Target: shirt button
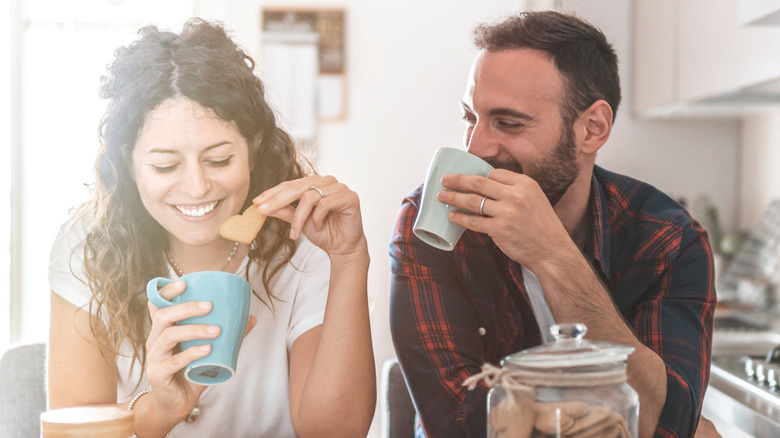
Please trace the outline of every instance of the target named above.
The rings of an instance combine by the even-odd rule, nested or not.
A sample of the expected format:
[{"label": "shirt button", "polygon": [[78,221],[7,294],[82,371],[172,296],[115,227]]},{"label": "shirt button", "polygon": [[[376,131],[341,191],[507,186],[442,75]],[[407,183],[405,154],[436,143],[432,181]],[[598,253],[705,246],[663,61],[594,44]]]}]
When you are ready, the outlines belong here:
[{"label": "shirt button", "polygon": [[485,336],[486,332],[486,329],[483,327],[479,327],[478,332],[480,335],[481,336]]}]

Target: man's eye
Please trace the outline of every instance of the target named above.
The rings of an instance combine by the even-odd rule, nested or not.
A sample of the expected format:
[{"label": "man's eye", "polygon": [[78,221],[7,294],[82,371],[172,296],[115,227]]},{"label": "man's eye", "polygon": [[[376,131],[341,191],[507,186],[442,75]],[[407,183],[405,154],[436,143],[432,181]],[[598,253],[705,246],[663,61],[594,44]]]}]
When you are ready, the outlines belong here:
[{"label": "man's eye", "polygon": [[520,123],[509,121],[500,120],[496,122],[497,126],[502,129],[514,130],[522,128],[524,126]]},{"label": "man's eye", "polygon": [[465,122],[469,124],[473,124],[475,123],[475,119],[473,115],[469,114],[464,114],[461,119]]}]

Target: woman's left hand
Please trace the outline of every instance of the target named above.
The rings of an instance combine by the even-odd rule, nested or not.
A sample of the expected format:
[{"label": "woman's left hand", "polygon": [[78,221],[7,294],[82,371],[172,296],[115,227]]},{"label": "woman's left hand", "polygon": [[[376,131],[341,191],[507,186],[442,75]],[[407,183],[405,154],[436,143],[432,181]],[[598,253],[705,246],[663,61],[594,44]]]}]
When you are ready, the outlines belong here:
[{"label": "woman's left hand", "polygon": [[[287,181],[267,190],[253,200],[261,214],[281,219],[291,224],[290,238],[297,239],[302,234],[332,257],[337,256],[347,256],[366,253],[367,249],[366,239],[363,230],[359,199],[356,193],[348,188],[345,184],[338,182],[335,177],[315,175],[295,180]],[[297,206],[290,205],[297,201]]]}]

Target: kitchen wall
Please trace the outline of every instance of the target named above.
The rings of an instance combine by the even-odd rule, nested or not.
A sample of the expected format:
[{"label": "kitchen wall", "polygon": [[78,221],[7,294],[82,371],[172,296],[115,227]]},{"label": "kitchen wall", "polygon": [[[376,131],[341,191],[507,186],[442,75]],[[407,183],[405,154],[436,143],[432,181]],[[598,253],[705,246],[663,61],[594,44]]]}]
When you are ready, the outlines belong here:
[{"label": "kitchen wall", "polygon": [[[308,0],[305,6],[344,6],[348,14],[348,117],[342,122],[324,123],[320,126],[317,163],[320,172],[335,175],[358,192],[361,198],[364,220],[372,257],[369,285],[372,305],[373,332],[378,370],[385,360],[394,356],[387,323],[390,273],[387,244],[395,214],[402,198],[420,184],[433,151],[440,146],[461,146],[463,126],[460,122],[460,102],[469,68],[475,54],[469,43],[469,31],[475,23],[523,7],[524,1],[495,0],[482,2],[460,0],[330,1]],[[631,115],[631,0],[558,1],[565,10],[575,10],[601,27],[615,45],[621,60],[621,78],[625,97],[611,138],[600,153],[597,164],[648,181],[674,196],[692,200],[703,194],[707,194],[721,211],[726,229],[736,226],[739,182],[738,152],[741,124],[734,120],[640,121]],[[259,54],[259,12],[263,5],[294,5],[299,3],[286,1],[228,0],[218,7],[204,0],[196,3],[198,13],[224,19],[251,52]]]},{"label": "kitchen wall", "polygon": [[739,172],[741,176],[739,183],[739,225],[744,228],[749,229],[759,221],[762,213],[773,199],[780,198],[780,173],[778,169],[780,162],[780,110],[775,110],[765,114],[748,117],[744,120],[741,140],[742,148],[741,166]]}]

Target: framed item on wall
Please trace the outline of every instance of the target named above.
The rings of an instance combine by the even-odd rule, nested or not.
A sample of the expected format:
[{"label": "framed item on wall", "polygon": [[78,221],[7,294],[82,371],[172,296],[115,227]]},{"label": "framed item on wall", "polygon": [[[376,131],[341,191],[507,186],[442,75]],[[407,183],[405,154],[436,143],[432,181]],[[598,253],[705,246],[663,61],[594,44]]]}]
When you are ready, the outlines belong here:
[{"label": "framed item on wall", "polygon": [[262,70],[270,91],[275,93],[280,112],[290,121],[292,134],[301,139],[310,139],[315,135],[317,122],[343,120],[346,116],[346,46],[345,25],[346,13],[344,9],[322,9],[265,7],[262,11],[262,39],[263,55],[261,59]]}]

